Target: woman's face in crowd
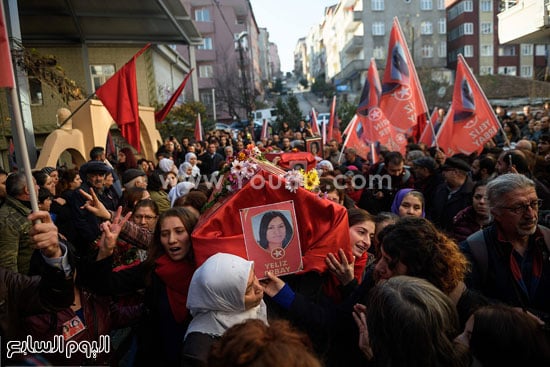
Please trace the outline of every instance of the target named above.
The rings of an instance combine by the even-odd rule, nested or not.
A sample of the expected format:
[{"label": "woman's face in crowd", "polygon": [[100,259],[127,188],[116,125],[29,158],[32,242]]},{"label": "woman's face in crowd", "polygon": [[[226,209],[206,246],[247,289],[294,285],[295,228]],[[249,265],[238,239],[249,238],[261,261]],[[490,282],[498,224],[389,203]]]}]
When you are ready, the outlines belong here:
[{"label": "woman's face in crowd", "polygon": [[417,197],[413,195],[407,194],[403,199],[399,207],[399,217],[407,216],[422,217],[422,204],[421,200]]},{"label": "woman's face in crowd", "polygon": [[338,204],[343,204],[340,202],[340,198],[337,191],[327,192],[326,197],[327,199],[334,202]]},{"label": "woman's face in crowd", "polygon": [[104,183],[107,188],[112,186],[114,182],[114,178],[112,174],[113,173],[107,173],[105,177]]},{"label": "woman's face in crowd", "polygon": [[480,215],[484,216],[488,216],[489,214],[489,208],[487,204],[486,193],[486,186],[480,186],[476,188],[476,189],[473,196],[473,207],[475,212]]},{"label": "woman's face in crowd", "polygon": [[352,250],[352,254],[357,258],[361,257],[371,246],[371,241],[374,235],[375,231],[375,223],[371,221],[364,221],[354,225],[349,228],[350,242]]},{"label": "woman's face in crowd", "polygon": [[248,310],[257,306],[260,304],[263,298],[263,288],[254,273],[254,269],[252,266],[249,276],[245,293],[244,301],[245,305],[245,310]]},{"label": "woman's face in crowd", "polygon": [[144,172],[148,172],[149,168],[149,163],[146,161],[142,161],[141,166],[141,167]]},{"label": "woman's face in crowd", "polygon": [[151,207],[146,206],[142,206],[135,210],[132,216],[133,222],[143,228],[147,228],[148,230],[153,231],[156,223],[157,216]]},{"label": "woman's face in crowd", "polygon": [[49,175],[52,179],[54,183],[54,185],[58,185],[57,184],[59,180],[59,173],[56,169],[55,171],[52,171]]},{"label": "woman's face in crowd", "polygon": [[168,183],[168,187],[171,187],[169,188],[176,186],[178,182],[177,176],[175,174],[171,173],[167,175],[166,179]]},{"label": "woman's face in crowd", "polygon": [[175,216],[168,216],[170,217],[165,217],[160,227],[160,241],[167,255],[174,261],[182,261],[187,255],[191,249],[190,236],[180,218]]},{"label": "woman's face in crowd", "polygon": [[283,242],[286,235],[286,229],[285,225],[283,221],[280,217],[275,217],[269,222],[266,233],[266,238],[269,244],[276,244],[280,247]]},{"label": "woman's face in crowd", "polygon": [[44,188],[48,189],[52,195],[55,195],[55,183],[51,176],[48,176],[44,185]]},{"label": "woman's face in crowd", "polygon": [[389,255],[388,256],[381,245],[380,250],[381,255],[375,267],[375,272],[379,280],[389,279],[389,278],[400,275],[407,275],[407,266],[399,261],[392,267],[389,265],[392,264],[393,260]]},{"label": "woman's face in crowd", "polygon": [[82,183],[82,180],[79,174],[77,174],[73,180],[69,185],[71,190],[74,190],[80,187]]},{"label": "woman's face in crowd", "polygon": [[195,166],[197,164],[197,160],[196,156],[192,156],[191,158],[190,156],[189,163],[193,166]]},{"label": "woman's face in crowd", "polygon": [[126,161],[126,155],[124,153],[120,152],[118,154],[118,162],[121,163],[125,163]]}]

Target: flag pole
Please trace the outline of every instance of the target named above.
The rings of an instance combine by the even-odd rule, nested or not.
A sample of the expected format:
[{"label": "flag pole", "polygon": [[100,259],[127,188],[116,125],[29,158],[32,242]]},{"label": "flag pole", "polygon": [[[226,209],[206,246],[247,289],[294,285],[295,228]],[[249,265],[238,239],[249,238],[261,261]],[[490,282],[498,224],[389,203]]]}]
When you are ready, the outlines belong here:
[{"label": "flag pole", "polygon": [[58,128],[60,128],[74,116],[85,104],[95,96],[95,92],[90,95],[73,111],[71,113],[62,123],[58,125]]},{"label": "flag pole", "polygon": [[[339,164],[342,160],[342,157],[346,146],[351,135],[351,134],[348,133],[344,142],[341,149],[340,154],[338,158],[338,162]],[[355,128],[351,125],[355,124],[355,123],[357,119],[357,115],[354,115],[354,116],[348,125],[348,126],[352,126],[350,129],[350,131]]]},{"label": "flag pole", "polygon": [[[21,156],[18,158],[23,165],[23,169],[25,176],[30,198],[31,208],[33,212],[39,211],[37,197],[34,180],[32,175],[30,161],[27,149],[22,148],[27,147],[19,98],[17,91],[11,50],[8,44],[7,31],[5,27],[4,8],[3,2],[0,2],[0,23],[3,34],[0,34],[2,50],[1,51],[6,53],[8,65],[4,68],[2,81],[7,83],[2,86],[7,88],[9,91],[15,122],[15,126],[16,130],[14,135],[16,142],[20,148],[18,150]],[[35,223],[40,223],[40,220],[35,220]]]}]

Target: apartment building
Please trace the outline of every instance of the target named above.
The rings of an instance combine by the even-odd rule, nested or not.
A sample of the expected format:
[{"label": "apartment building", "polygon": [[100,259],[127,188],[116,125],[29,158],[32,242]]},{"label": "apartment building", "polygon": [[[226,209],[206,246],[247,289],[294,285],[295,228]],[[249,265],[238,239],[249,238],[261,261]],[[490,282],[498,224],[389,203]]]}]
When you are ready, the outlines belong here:
[{"label": "apartment building", "polygon": [[198,76],[199,99],[206,107],[209,115],[221,121],[230,121],[235,118],[239,119],[246,119],[249,112],[253,110],[255,97],[263,95],[261,64],[267,65],[268,60],[260,58],[260,46],[265,53],[268,48],[267,34],[260,38],[260,29],[257,24],[249,0],[228,0],[224,1],[198,0],[183,0],[184,5],[189,6],[191,16],[204,41],[194,50],[178,46],[178,51],[185,55],[190,56],[191,51],[195,53],[196,65]]},{"label": "apartment building", "polygon": [[[457,56],[460,52],[475,74],[484,75],[499,74],[517,76],[532,79],[541,79],[546,65],[546,44],[522,43],[503,43],[499,41],[499,24],[497,15],[510,5],[511,1],[491,0],[455,0],[446,2],[447,12],[448,44],[448,66],[452,69],[456,68]],[[516,19],[516,23],[507,27],[521,29],[523,24],[530,24],[533,20],[525,16],[522,20]]]}]

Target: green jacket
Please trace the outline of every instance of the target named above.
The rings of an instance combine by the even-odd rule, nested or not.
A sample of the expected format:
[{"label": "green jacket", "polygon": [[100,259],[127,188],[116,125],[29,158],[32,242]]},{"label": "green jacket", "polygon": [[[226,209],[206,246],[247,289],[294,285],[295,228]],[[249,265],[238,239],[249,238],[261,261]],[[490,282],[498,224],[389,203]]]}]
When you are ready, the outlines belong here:
[{"label": "green jacket", "polygon": [[170,209],[170,201],[169,201],[167,193],[163,191],[150,191],[151,200],[155,201],[157,203],[159,210],[159,214],[161,214],[165,211],[169,209]]},{"label": "green jacket", "polygon": [[33,250],[29,234],[32,224],[27,217],[32,211],[20,201],[7,195],[5,203],[0,208],[0,267],[24,274],[28,274],[30,265],[30,261]]}]

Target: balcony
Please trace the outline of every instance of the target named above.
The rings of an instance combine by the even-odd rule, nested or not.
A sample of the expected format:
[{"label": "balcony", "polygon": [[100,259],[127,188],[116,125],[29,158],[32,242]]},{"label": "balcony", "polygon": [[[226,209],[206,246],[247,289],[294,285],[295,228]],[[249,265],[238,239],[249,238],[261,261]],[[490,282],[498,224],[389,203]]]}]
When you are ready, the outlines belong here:
[{"label": "balcony", "polygon": [[518,0],[515,5],[507,8],[498,15],[498,33],[500,44],[508,44],[531,43],[546,44],[550,38],[550,0]]},{"label": "balcony", "polygon": [[342,68],[341,72],[336,75],[337,79],[345,80],[349,80],[358,76],[362,72],[368,70],[368,63],[363,59],[357,59],[350,62]]},{"label": "balcony", "polygon": [[344,19],[344,22],[346,22],[345,30],[348,32],[354,32],[357,28],[358,26],[362,24],[362,11],[349,11]]},{"label": "balcony", "polygon": [[346,54],[355,54],[359,52],[363,47],[363,38],[365,37],[359,36],[353,36],[344,46],[341,51]]}]

